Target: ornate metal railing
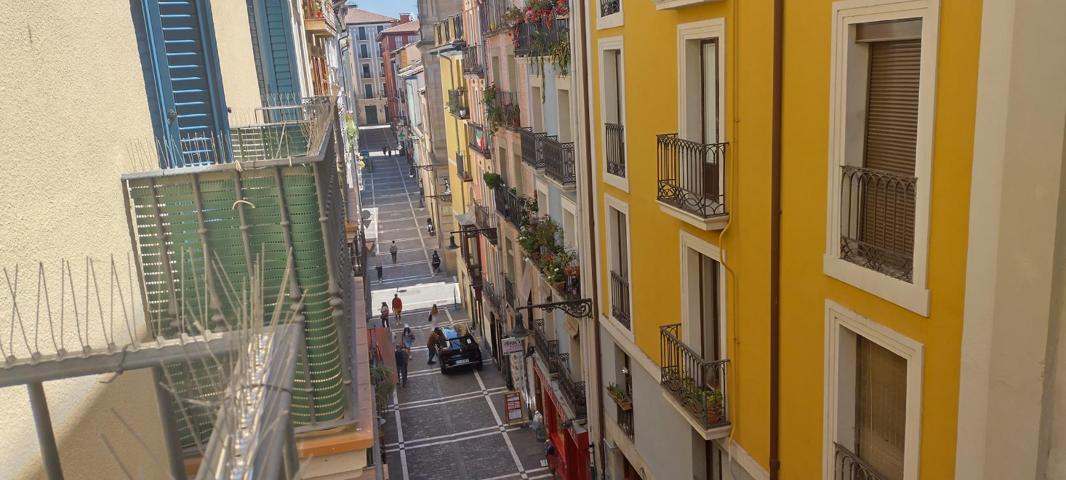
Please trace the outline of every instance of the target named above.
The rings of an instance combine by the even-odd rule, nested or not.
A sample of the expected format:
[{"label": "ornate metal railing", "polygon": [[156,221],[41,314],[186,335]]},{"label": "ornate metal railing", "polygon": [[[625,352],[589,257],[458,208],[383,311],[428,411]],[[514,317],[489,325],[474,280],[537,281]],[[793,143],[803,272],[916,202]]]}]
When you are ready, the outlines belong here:
[{"label": "ornate metal railing", "polygon": [[498,241],[498,234],[496,227],[495,215],[490,210],[479,203],[475,202],[474,207],[475,221],[482,234],[487,238],[489,242],[495,245]]},{"label": "ornate metal railing", "polygon": [[569,365],[569,354],[557,354],[556,359],[557,366],[556,369],[559,374],[559,384],[560,390],[574,411],[576,418],[585,418],[587,411],[586,397],[585,395],[586,385],[584,381],[579,381],[573,378]]},{"label": "ornate metal railing", "polygon": [[448,109],[451,114],[457,118],[462,119],[467,119],[469,115],[468,103],[466,97],[466,93],[465,89],[451,89],[448,93]]},{"label": "ornate metal railing", "polygon": [[470,147],[487,158],[491,158],[492,142],[489,132],[480,125],[473,122],[467,122],[467,134]]},{"label": "ornate metal railing", "polygon": [[[492,87],[493,95],[491,100],[486,101],[486,114],[489,123],[490,129],[495,129],[501,127],[514,131],[521,130],[520,111],[520,106],[517,93],[510,91],[500,90],[494,85]],[[490,95],[486,94],[486,98]]]},{"label": "ornate metal railing", "polygon": [[859,456],[840,444],[834,442],[835,448],[834,462],[832,476],[833,480],[887,480],[887,478],[879,473],[871,466],[864,462]]},{"label": "ornate metal railing", "polygon": [[503,310],[502,300],[494,282],[484,281],[482,285],[483,297],[487,299],[490,305],[498,314],[502,314]]},{"label": "ornate metal railing", "polygon": [[504,290],[504,299],[513,309],[516,304],[516,300],[515,293],[516,289],[512,280],[506,277],[503,278]]},{"label": "ornate metal railing", "polygon": [[600,16],[603,17],[620,12],[620,6],[621,0],[600,0]]},{"label": "ornate metal railing", "polygon": [[485,68],[481,49],[475,44],[469,44],[464,48],[463,61],[463,73],[468,74],[477,75],[481,77],[484,77]]},{"label": "ornate metal railing", "polygon": [[708,361],[681,341],[679,337],[680,323],[660,327],[661,368],[661,385],[707,429],[729,424],[728,399],[726,393],[728,360]]},{"label": "ornate metal railing", "polygon": [[657,138],[658,175],[657,196],[659,201],[704,218],[709,218],[728,214],[724,182],[726,172],[725,165],[727,143],[704,144],[678,138],[676,134],[659,134]]},{"label": "ornate metal railing", "polygon": [[540,169],[544,167],[540,153],[541,149],[541,140],[547,137],[547,133],[535,133],[530,128],[520,130],[520,134],[522,157],[523,162],[535,168]]},{"label": "ornate metal railing", "polygon": [[610,273],[611,303],[611,312],[612,316],[626,327],[630,328],[630,310],[629,287],[629,282],[627,278],[612,270]]},{"label": "ornate metal railing", "polygon": [[532,320],[533,326],[533,335],[536,351],[544,361],[548,368],[550,374],[554,374],[558,373],[558,340],[549,340],[545,327],[543,319]]},{"label": "ornate metal railing", "polygon": [[494,188],[494,192],[496,211],[517,228],[521,227],[524,215],[525,201],[520,195],[513,191],[505,185],[500,185]]},{"label": "ornate metal railing", "polygon": [[624,140],[624,128],[622,125],[606,123],[605,141],[607,172],[616,176],[625,177],[626,171]]},{"label": "ornate metal railing", "polygon": [[473,180],[471,175],[469,166],[467,164],[467,158],[460,152],[456,152],[456,157],[457,175],[462,181],[469,182]]},{"label": "ornate metal railing", "polygon": [[902,175],[882,170],[851,166],[843,166],[842,171],[841,194],[841,235],[840,254],[843,259],[907,282],[912,281],[916,179],[913,175]]},{"label": "ornate metal railing", "polygon": [[542,141],[542,156],[546,175],[564,186],[573,185],[576,180],[576,174],[574,156],[574,145],[572,142],[566,143],[559,143],[555,137],[545,137]]},{"label": "ornate metal railing", "polygon": [[512,7],[511,2],[507,0],[485,0],[478,6],[481,26],[485,36],[490,36],[507,30],[506,29],[505,12]]},{"label": "ornate metal railing", "polygon": [[621,431],[631,439],[634,437],[633,414],[633,409],[625,410],[620,407],[617,407],[617,423]]},{"label": "ornate metal railing", "polygon": [[518,30],[518,38],[515,44],[514,52],[517,57],[527,56],[532,57],[546,56],[550,54],[553,48],[560,42],[569,41],[569,18],[557,18],[547,23],[543,21],[529,22],[522,23]]}]

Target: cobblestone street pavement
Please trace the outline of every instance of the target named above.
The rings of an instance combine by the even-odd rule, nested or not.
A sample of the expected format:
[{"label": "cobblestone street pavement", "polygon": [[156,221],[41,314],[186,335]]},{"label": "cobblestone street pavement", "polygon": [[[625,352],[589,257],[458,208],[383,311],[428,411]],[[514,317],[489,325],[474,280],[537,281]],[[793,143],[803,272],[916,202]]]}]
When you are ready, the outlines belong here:
[{"label": "cobblestone street pavement", "polygon": [[[419,207],[417,179],[409,177],[407,161],[398,156],[384,157],[377,146],[370,172],[364,171],[363,206],[372,212],[371,230],[376,230],[378,253],[370,262],[374,311],[395,293],[399,293],[405,304],[403,320],[390,322],[393,331],[398,335],[405,324],[411,326],[416,336],[406,387],[398,387],[384,415],[383,444],[391,479],[529,479],[552,478],[545,465],[543,447],[527,427],[506,427],[503,421],[505,381],[487,351],[483,355],[486,365],[480,370],[462,368],[442,375],[437,365],[427,365],[426,339],[429,333],[428,309],[435,302],[441,310],[440,325],[469,324],[463,308],[454,308],[455,279],[446,274],[433,275],[429,262],[435,240],[422,227],[429,212]],[[400,250],[396,264],[391,261],[388,247],[394,239]],[[383,279],[379,282],[373,270],[379,261],[383,268]]]}]

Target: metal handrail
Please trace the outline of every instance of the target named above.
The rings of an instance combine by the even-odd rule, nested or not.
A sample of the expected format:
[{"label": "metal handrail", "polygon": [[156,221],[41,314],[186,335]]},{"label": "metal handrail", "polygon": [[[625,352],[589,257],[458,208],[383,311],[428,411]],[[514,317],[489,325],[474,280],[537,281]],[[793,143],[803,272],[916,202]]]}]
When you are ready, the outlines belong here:
[{"label": "metal handrail", "polygon": [[909,283],[912,279],[915,207],[917,180],[913,175],[903,175],[883,170],[854,166],[843,166],[841,186],[841,236],[840,255],[844,259]]},{"label": "metal handrail", "polygon": [[619,124],[605,123],[605,147],[606,151],[607,173],[625,178],[626,172],[624,140],[624,126]]},{"label": "metal handrail", "polygon": [[839,443],[834,442],[835,450],[832,478],[835,480],[886,480],[886,477],[882,475],[871,466],[864,461],[857,455]]},{"label": "metal handrail", "polygon": [[726,374],[729,360],[706,360],[698,353],[681,341],[679,337],[680,323],[660,327],[661,373],[661,385],[707,429],[729,424],[729,418]]},{"label": "metal handrail", "polygon": [[586,395],[586,382],[573,379],[569,364],[569,354],[558,354],[556,357],[557,369],[559,376],[559,386],[561,391],[573,409],[576,418],[585,418],[587,412]]},{"label": "metal handrail", "polygon": [[563,143],[558,142],[556,138],[552,137],[546,137],[541,140],[543,164],[546,175],[564,186],[574,184],[576,180],[576,173],[574,157],[574,146],[573,142]]},{"label": "metal handrail", "polygon": [[629,292],[630,288],[628,279],[620,274],[612,270],[610,273],[611,285],[611,315],[628,329],[630,326],[630,305]]},{"label": "metal handrail", "polygon": [[553,46],[560,42],[569,40],[569,18],[556,18],[546,23],[542,21],[522,23],[517,32],[518,36],[515,46],[514,51],[516,57],[537,57],[549,55]]},{"label": "metal handrail", "polygon": [[522,219],[525,214],[525,202],[523,198],[505,185],[498,185],[494,190],[495,203],[497,212],[515,227],[521,227]]},{"label": "metal handrail", "polygon": [[599,4],[600,8],[600,16],[603,17],[620,12],[620,0],[600,0]]},{"label": "metal handrail", "polygon": [[678,138],[676,133],[657,135],[658,178],[657,199],[662,202],[704,218],[727,215],[725,184],[727,143],[719,143],[705,144]]},{"label": "metal handrail", "polygon": [[547,137],[547,133],[543,132],[538,133],[529,128],[519,130],[520,136],[522,156],[523,162],[535,168],[540,169],[544,167],[540,157],[540,143],[543,138]]},{"label": "metal handrail", "polygon": [[532,321],[533,327],[533,335],[536,352],[541,356],[548,368],[550,374],[554,374],[558,373],[558,340],[549,340],[545,327],[545,323],[543,319],[536,319]]}]

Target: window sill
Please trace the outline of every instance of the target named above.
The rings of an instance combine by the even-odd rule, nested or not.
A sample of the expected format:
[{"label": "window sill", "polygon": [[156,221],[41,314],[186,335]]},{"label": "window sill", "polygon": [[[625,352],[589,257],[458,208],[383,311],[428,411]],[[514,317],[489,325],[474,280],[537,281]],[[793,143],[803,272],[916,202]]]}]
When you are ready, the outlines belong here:
[{"label": "window sill", "polygon": [[878,272],[852,263],[832,255],[826,254],[823,258],[823,270],[826,275],[872,294],[922,316],[928,317],[929,303],[929,289],[887,276]]},{"label": "window sill", "polygon": [[603,30],[622,26],[624,22],[623,16],[623,12],[619,10],[619,12],[605,16],[597,17],[597,29]]},{"label": "window sill", "polygon": [[671,9],[676,9],[689,6],[703,4],[716,3],[722,0],[652,0],[656,5],[656,9],[660,10]]}]

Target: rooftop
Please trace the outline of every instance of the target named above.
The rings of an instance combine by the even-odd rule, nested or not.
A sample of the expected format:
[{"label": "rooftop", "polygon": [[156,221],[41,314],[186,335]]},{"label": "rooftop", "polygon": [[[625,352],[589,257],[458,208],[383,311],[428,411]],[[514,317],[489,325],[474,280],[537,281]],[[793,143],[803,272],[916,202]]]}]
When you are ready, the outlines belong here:
[{"label": "rooftop", "polygon": [[418,32],[420,24],[417,20],[403,23],[384,29],[380,34],[383,35],[389,34],[410,33]]},{"label": "rooftop", "polygon": [[349,6],[347,10],[344,20],[346,24],[388,23],[396,22],[397,19],[383,15]]}]

